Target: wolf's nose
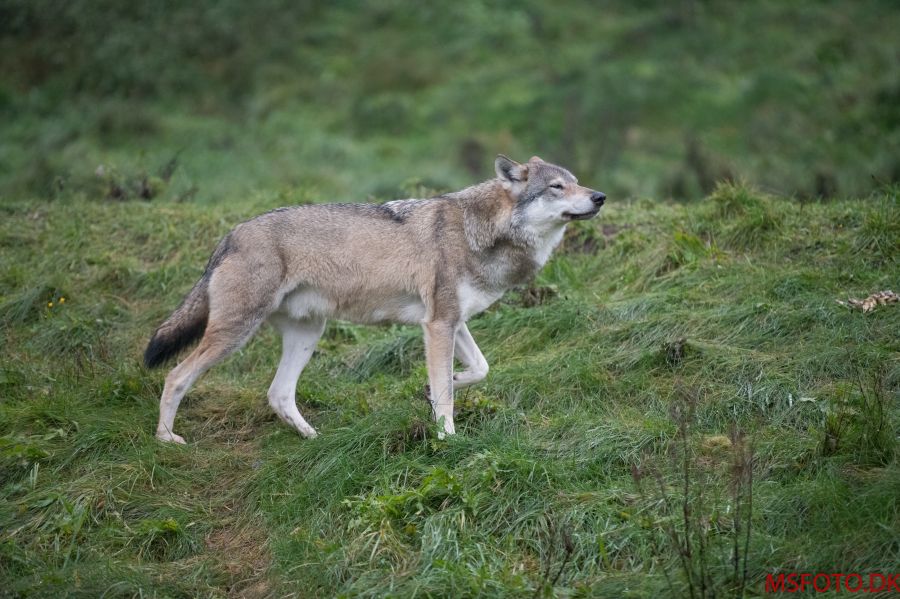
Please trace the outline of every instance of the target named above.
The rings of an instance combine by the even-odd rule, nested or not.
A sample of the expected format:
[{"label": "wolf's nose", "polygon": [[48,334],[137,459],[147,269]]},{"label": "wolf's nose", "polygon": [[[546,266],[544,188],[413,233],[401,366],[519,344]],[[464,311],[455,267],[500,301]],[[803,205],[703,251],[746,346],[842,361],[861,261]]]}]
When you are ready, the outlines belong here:
[{"label": "wolf's nose", "polygon": [[593,203],[599,207],[603,205],[606,198],[605,194],[601,192],[595,192],[591,194],[590,198]]}]

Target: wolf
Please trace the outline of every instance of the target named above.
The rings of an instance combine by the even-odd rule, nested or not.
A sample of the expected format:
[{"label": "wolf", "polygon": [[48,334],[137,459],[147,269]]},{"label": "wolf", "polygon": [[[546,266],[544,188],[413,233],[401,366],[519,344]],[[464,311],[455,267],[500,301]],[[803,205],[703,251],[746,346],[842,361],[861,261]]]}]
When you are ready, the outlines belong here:
[{"label": "wolf", "polygon": [[[147,368],[158,367],[198,339],[200,344],[166,376],[156,436],[163,441],[185,443],[173,430],[176,411],[187,390],[205,371],[245,344],[266,320],[282,334],[281,359],[267,395],[269,404],[281,419],[308,439],[318,434],[299,412],[294,396],[297,382],[330,318],[367,324],[390,323],[419,324],[423,328],[430,400],[440,437],[454,434],[453,391],[485,379],[489,366],[465,323],[499,299],[507,289],[530,280],[545,263],[561,240],[568,222],[595,217],[606,200],[604,193],[582,186],[569,170],[534,157],[522,164],[500,154],[494,164],[497,177],[455,192],[427,199],[396,200],[381,204],[350,203],[308,205],[277,209],[235,226],[221,241],[211,255],[204,273],[170,317],[155,330],[143,358]],[[454,359],[464,367],[454,374]]]}]

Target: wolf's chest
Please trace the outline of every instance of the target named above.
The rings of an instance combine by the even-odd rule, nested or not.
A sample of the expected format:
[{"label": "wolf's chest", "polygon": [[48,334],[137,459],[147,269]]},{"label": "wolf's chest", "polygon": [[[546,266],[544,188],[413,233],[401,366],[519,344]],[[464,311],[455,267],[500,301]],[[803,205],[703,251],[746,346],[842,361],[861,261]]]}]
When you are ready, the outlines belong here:
[{"label": "wolf's chest", "polygon": [[521,245],[505,244],[499,244],[495,246],[478,268],[479,278],[483,283],[482,287],[489,289],[505,289],[526,283],[543,267],[563,237],[564,227],[559,227],[550,231],[531,235],[530,243]]},{"label": "wolf's chest", "polygon": [[491,290],[487,291],[471,284],[469,281],[464,281],[457,286],[457,295],[461,318],[464,321],[486,309],[503,295],[503,290],[497,291]]}]

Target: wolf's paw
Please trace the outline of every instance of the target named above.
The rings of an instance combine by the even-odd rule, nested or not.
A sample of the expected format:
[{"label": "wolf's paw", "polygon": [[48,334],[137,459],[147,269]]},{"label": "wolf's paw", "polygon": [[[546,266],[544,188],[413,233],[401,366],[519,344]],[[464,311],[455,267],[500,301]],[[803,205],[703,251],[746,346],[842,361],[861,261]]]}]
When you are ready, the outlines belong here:
[{"label": "wolf's paw", "polygon": [[302,428],[298,429],[299,434],[307,439],[311,439],[315,438],[319,435],[316,430],[310,426],[307,426]]},{"label": "wolf's paw", "polygon": [[158,430],[156,437],[160,440],[166,442],[172,442],[180,444],[187,444],[183,437],[180,436],[169,431],[165,431],[159,432]]},{"label": "wolf's paw", "polygon": [[440,430],[440,428],[437,432],[437,439],[440,440],[444,440],[450,437],[452,437],[456,435],[455,431],[450,431]]},{"label": "wolf's paw", "polygon": [[450,436],[455,435],[455,427],[452,420],[446,420],[443,416],[438,423],[437,439],[442,440]]}]

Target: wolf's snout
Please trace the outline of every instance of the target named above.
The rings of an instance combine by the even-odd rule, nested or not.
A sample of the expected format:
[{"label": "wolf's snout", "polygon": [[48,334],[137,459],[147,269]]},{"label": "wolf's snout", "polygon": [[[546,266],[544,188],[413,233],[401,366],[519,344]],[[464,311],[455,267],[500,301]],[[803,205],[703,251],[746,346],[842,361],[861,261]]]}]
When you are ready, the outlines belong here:
[{"label": "wolf's snout", "polygon": [[606,198],[605,194],[601,192],[593,192],[590,197],[591,201],[598,207],[603,205]]}]

